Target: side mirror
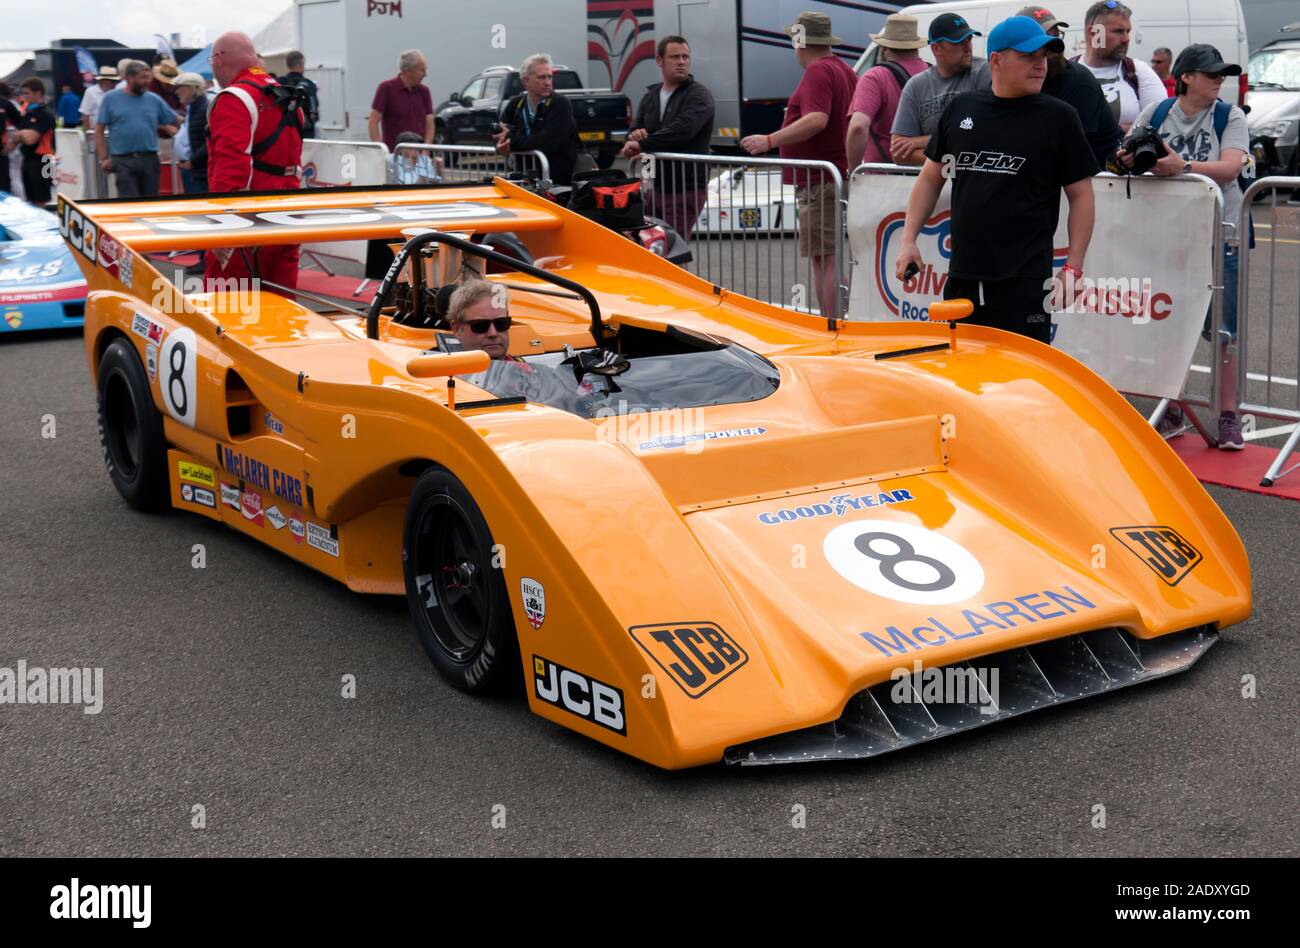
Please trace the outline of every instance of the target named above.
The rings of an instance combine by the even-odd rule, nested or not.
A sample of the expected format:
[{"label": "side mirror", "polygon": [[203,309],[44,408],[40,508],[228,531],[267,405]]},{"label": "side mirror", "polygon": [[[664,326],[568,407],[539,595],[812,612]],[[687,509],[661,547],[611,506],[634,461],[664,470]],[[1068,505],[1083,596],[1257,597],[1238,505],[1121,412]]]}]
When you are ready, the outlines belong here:
[{"label": "side mirror", "polygon": [[461,96],[459,104],[463,107],[468,108],[472,107],[474,100],[472,97],[466,96]]},{"label": "side mirror", "polygon": [[958,298],[949,300],[935,301],[928,306],[928,316],[930,321],[951,322],[966,318],[973,313],[973,302],[967,299]]},{"label": "side mirror", "polygon": [[928,308],[928,314],[930,321],[948,322],[950,330],[950,337],[949,346],[952,352],[956,350],[956,339],[957,321],[967,318],[973,313],[974,306],[971,300],[962,298],[937,301],[930,304]]},{"label": "side mirror", "polygon": [[461,101],[461,96],[459,92],[452,92],[449,97],[449,101],[454,104],[459,104]]},{"label": "side mirror", "polygon": [[431,378],[469,374],[485,371],[490,367],[490,356],[484,350],[471,350],[451,353],[439,353],[416,356],[409,360],[406,366],[407,373],[416,378]]}]

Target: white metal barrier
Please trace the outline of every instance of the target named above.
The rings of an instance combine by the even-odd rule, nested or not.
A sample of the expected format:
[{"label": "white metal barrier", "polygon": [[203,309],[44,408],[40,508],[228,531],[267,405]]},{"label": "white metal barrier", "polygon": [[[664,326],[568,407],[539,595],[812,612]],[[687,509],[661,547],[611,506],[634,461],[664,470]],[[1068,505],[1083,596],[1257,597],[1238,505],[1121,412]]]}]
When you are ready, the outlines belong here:
[{"label": "white metal barrier", "polygon": [[[1278,213],[1278,190],[1300,189],[1300,177],[1275,176],[1257,180],[1245,191],[1237,232],[1240,245],[1238,287],[1239,358],[1237,362],[1238,407],[1242,413],[1289,422],[1294,426],[1287,440],[1261,479],[1261,486],[1271,486],[1281,477],[1300,467],[1300,462],[1284,471],[1282,467],[1300,443],[1300,324],[1300,253],[1281,251],[1298,272],[1295,288],[1285,299],[1288,305],[1277,307],[1280,246],[1292,246],[1282,234],[1282,218]],[[1262,313],[1251,307],[1250,279],[1252,258],[1258,255],[1268,259],[1268,290]],[[1250,217],[1254,200],[1266,193],[1269,202],[1259,207],[1259,229],[1269,232],[1258,240],[1268,248],[1249,249]],[[1262,374],[1249,372],[1252,353],[1259,362],[1262,351]],[[1293,350],[1287,343],[1288,332],[1296,337]],[[1268,212],[1268,224],[1262,221],[1265,208]],[[1258,398],[1251,398],[1252,391],[1262,391]]]},{"label": "white metal barrier", "polygon": [[[1121,391],[1160,400],[1151,422],[1157,423],[1172,402],[1213,408],[1215,395],[1208,398],[1186,392],[1188,370],[1200,340],[1208,306],[1216,328],[1222,316],[1222,195],[1215,183],[1203,176],[1125,178],[1104,174],[1092,178],[1098,218],[1088,255],[1083,292],[1067,310],[1055,314],[1055,346],[1079,359]],[[932,217],[924,223],[918,243],[926,266],[906,284],[895,276],[895,266],[913,179],[919,167],[865,163],[850,178],[848,230],[855,265],[850,314],[855,319],[927,319],[928,303],[943,296],[951,250],[950,189],[944,188]],[[1068,243],[1068,202],[1062,199],[1053,246],[1053,271],[1063,264]],[[1214,442],[1193,411],[1186,414],[1209,444]],[[1212,360],[1210,393],[1218,393],[1218,360]]]},{"label": "white metal barrier", "polygon": [[[95,135],[80,128],[70,129],[57,129],[55,133],[55,192],[76,200],[87,199],[114,198],[118,196],[114,175],[103,171],[95,147]],[[174,158],[172,139],[159,137],[160,187],[165,174],[170,191],[161,193],[182,194],[184,190],[178,161]],[[109,139],[111,134],[105,131],[105,138]]]},{"label": "white metal barrier", "polygon": [[542,180],[550,180],[550,166],[546,155],[537,151],[517,152],[507,156],[499,155],[492,146],[474,146],[412,143],[398,145],[389,164],[388,183],[416,185],[436,181],[448,183],[464,183],[481,181],[486,178],[518,172]]},{"label": "white metal barrier", "polygon": [[844,220],[846,196],[843,174],[829,162],[655,152],[634,159],[631,175],[641,178],[647,213],[662,218],[693,246],[688,270],[726,289],[781,306],[834,319],[845,315],[848,293]]}]

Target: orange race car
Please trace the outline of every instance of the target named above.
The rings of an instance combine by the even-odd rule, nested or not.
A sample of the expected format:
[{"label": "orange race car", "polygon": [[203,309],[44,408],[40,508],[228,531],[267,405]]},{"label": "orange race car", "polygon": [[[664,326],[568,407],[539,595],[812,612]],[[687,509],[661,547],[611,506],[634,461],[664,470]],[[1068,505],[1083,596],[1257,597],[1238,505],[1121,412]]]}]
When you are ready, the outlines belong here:
[{"label": "orange race car", "polygon": [[[828,322],[736,296],[503,179],[479,185],[301,191],[59,204],[60,227],[90,285],[84,334],[109,474],[124,499],[143,511],[173,507],[218,521],[362,592],[406,595],[419,638],[441,675],[470,693],[523,685],[535,713],[663,768],[863,757],[1185,669],[1252,608],[1248,559],[1234,529],[1185,466],[1116,391],[1066,354],[1016,336],[976,326]],[[387,241],[397,253],[368,310],[273,285],[179,288],[160,251],[251,252],[266,244]],[[493,303],[509,310],[508,359],[463,346],[446,324],[450,294],[481,274],[494,284]],[[962,315],[957,302],[932,308],[946,320]]]}]

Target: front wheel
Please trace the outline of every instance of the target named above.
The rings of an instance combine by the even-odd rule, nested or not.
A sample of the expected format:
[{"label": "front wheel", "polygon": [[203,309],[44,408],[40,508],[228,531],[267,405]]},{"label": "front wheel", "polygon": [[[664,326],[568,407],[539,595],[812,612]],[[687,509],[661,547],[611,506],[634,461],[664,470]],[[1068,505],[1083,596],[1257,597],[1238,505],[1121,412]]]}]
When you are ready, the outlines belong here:
[{"label": "front wheel", "polygon": [[170,500],[170,488],[166,464],[166,447],[162,419],[153,402],[149,383],[136,351],[129,341],[121,337],[110,343],[101,359],[98,372],[98,418],[101,443],[107,468],[115,488],[130,505],[141,511],[154,512],[168,508]]},{"label": "front wheel", "polygon": [[486,520],[464,485],[447,470],[434,466],[419,478],[408,501],[403,536],[403,561],[406,597],[422,645],[439,673],[454,686],[473,695],[510,690],[519,681],[520,663],[517,640],[505,580]]}]

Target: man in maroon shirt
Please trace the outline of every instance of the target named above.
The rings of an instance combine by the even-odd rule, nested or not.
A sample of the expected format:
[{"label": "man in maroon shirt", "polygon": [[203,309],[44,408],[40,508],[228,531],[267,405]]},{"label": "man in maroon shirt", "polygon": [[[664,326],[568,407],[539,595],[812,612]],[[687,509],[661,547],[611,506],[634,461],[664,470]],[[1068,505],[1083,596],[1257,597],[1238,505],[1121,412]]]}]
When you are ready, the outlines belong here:
[{"label": "man in maroon shirt", "polygon": [[391,152],[396,148],[398,134],[408,131],[418,134],[426,145],[433,142],[435,125],[433,105],[429,89],[422,83],[428,69],[425,57],[417,50],[408,50],[399,55],[399,75],[380,83],[376,90],[368,123],[370,141],[383,141]]},{"label": "man in maroon shirt", "polygon": [[[832,47],[844,41],[831,34],[831,17],[820,13],[803,13],[784,31],[792,37],[795,53],[804,75],[788,103],[782,128],[771,135],[752,135],[742,139],[741,146],[752,155],[760,155],[778,146],[780,158],[825,161],[834,165],[846,180],[848,172],[845,144],[849,110],[857,80],[852,68],[835,54]],[[783,171],[783,183],[796,185],[798,208],[800,254],[810,259],[822,316],[838,319],[840,309],[839,290],[836,272],[836,237],[839,230],[841,210],[834,182],[828,174],[788,168]]]}]

